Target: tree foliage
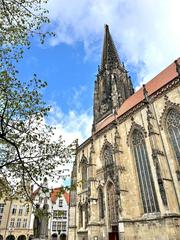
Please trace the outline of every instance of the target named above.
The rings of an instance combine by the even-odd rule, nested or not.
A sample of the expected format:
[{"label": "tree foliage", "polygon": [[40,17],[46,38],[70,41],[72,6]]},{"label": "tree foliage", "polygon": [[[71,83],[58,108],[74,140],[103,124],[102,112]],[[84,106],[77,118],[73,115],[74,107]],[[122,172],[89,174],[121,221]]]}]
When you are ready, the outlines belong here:
[{"label": "tree foliage", "polygon": [[[51,33],[41,31],[43,24],[48,23],[47,10],[44,9],[45,0],[0,0],[0,8],[1,12],[0,21],[0,108],[0,184],[1,194],[8,189],[12,193],[19,191],[22,195],[29,196],[29,184],[33,182],[38,185],[44,176],[53,179],[55,174],[55,168],[61,164],[64,164],[71,160],[71,156],[72,146],[66,147],[60,135],[58,142],[53,140],[54,129],[50,126],[46,124],[46,118],[50,109],[42,99],[41,91],[47,86],[47,83],[38,79],[35,74],[30,81],[23,82],[18,79],[18,73],[15,62],[22,58],[25,47],[30,47],[32,36],[39,36],[42,44],[46,35]],[[61,173],[57,171],[56,174]]]},{"label": "tree foliage", "polygon": [[30,81],[31,82],[22,83],[15,77],[10,79],[5,71],[1,72],[0,81],[0,134],[1,144],[0,167],[0,172],[4,179],[12,185],[12,188],[17,187],[19,183],[23,188],[27,186],[27,183],[33,182],[37,184],[42,180],[43,176],[47,176],[53,178],[55,174],[59,174],[54,169],[60,164],[67,163],[68,159],[70,160],[71,148],[66,147],[61,137],[60,137],[58,141],[53,141],[53,128],[45,123],[45,119],[50,109],[42,100],[41,92],[42,88],[46,87],[46,83],[35,78]]},{"label": "tree foliage", "polygon": [[48,12],[44,7],[47,1],[48,0],[0,0],[0,10],[1,14],[0,19],[0,44],[1,48],[0,52],[1,66],[5,67],[13,60],[18,61],[23,55],[24,47],[30,47],[32,37],[37,36],[41,37],[40,38],[42,44],[46,36],[53,33],[43,31],[42,29],[43,25],[49,23]]}]

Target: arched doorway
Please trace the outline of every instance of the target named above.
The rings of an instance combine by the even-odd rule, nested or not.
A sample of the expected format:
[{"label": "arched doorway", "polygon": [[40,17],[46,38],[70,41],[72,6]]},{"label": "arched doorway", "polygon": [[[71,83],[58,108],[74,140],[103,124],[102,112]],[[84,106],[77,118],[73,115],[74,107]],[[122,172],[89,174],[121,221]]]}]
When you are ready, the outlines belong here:
[{"label": "arched doorway", "polygon": [[18,236],[17,240],[26,240],[26,236],[25,235],[22,235]]},{"label": "arched doorway", "polygon": [[15,236],[13,235],[8,235],[6,238],[6,240],[15,240]]},{"label": "arched doorway", "polygon": [[58,239],[58,235],[55,233],[53,233],[51,237],[52,240],[57,240]]},{"label": "arched doorway", "polygon": [[33,235],[30,235],[28,240],[32,240],[33,239]]},{"label": "arched doorway", "polygon": [[66,240],[66,234],[64,233],[63,232],[60,236],[60,240]]},{"label": "arched doorway", "polygon": [[0,240],[3,240],[3,236],[1,234],[0,236]]}]

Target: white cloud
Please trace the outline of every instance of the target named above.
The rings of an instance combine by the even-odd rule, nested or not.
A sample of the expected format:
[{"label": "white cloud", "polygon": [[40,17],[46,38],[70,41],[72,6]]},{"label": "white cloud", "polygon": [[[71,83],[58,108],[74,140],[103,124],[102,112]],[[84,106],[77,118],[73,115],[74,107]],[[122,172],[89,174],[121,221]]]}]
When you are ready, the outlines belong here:
[{"label": "white cloud", "polygon": [[49,119],[51,125],[56,127],[55,136],[57,138],[60,134],[66,142],[68,144],[72,143],[74,140],[78,139],[79,144],[80,144],[89,137],[90,137],[91,133],[92,121],[92,115],[88,112],[90,111],[79,113],[78,114],[75,110],[71,110],[67,113],[63,113],[61,109],[55,104],[53,104],[53,105]]},{"label": "white cloud", "polygon": [[[76,111],[72,110],[67,113],[63,113],[63,111],[59,108],[55,102],[54,104],[53,102],[51,111],[48,119],[47,120],[50,125],[55,127],[56,128],[54,138],[53,140],[57,140],[61,135],[66,144],[70,144],[76,139],[78,139],[78,143],[80,144],[89,137],[90,137],[91,133],[92,120],[92,116],[89,111],[81,113],[77,113]],[[58,187],[62,185],[69,185],[70,183],[70,179],[71,178],[67,177],[63,180],[63,176],[70,175],[72,168],[72,163],[65,163],[64,165],[60,165],[55,171],[55,178],[53,182],[49,182],[49,187]],[[59,169],[60,170],[62,171],[61,175],[56,173]]]},{"label": "white cloud", "polygon": [[92,53],[99,54],[102,44],[103,27],[104,23],[109,24],[111,32],[116,43],[121,56],[128,60],[126,63],[139,70],[138,75],[138,85],[150,79],[180,55],[180,43],[179,45],[180,35],[179,27],[180,17],[179,13],[180,5],[180,0],[145,0],[134,0],[136,1],[128,0],[78,0],[74,1],[60,0],[49,0],[49,4],[50,16],[54,29],[57,34],[57,38],[52,40],[51,44],[56,45],[63,42],[68,44],[72,44],[78,41],[83,41],[87,57],[92,55]]}]

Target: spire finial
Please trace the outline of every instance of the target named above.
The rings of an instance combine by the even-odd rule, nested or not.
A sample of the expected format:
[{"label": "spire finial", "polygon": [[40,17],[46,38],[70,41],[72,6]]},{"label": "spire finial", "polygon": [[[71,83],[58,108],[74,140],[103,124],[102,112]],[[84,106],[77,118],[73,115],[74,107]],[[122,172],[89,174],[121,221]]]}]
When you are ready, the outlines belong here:
[{"label": "spire finial", "polygon": [[120,62],[118,54],[113,41],[109,30],[109,27],[106,23],[105,25],[104,42],[103,46],[102,59],[101,69],[108,69],[114,66],[115,67],[120,64]]},{"label": "spire finial", "polygon": [[109,26],[106,24],[103,26],[105,27],[105,31],[109,30]]}]

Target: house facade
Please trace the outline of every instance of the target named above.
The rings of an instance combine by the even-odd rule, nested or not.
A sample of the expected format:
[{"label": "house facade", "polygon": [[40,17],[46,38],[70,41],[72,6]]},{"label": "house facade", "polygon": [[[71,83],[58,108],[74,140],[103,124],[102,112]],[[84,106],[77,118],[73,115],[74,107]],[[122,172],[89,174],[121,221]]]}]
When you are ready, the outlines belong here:
[{"label": "house facade", "polygon": [[11,200],[1,198],[0,201],[0,240],[29,240],[30,235],[32,234],[32,230],[30,228],[31,215],[32,207],[31,203],[18,199],[20,198],[14,199],[9,199]]},{"label": "house facade", "polygon": [[[69,199],[69,193],[66,191],[62,190],[62,188],[60,187],[52,189],[52,191],[51,192],[47,191],[42,192],[44,187],[40,188],[39,188],[33,193],[34,197],[34,204],[39,206],[41,210],[46,202],[48,206],[48,216],[47,236],[45,236],[46,239],[59,240],[65,240],[67,239],[68,219]],[[34,220],[35,216],[35,214],[33,211],[31,218],[30,230],[31,229],[33,229]]]}]

